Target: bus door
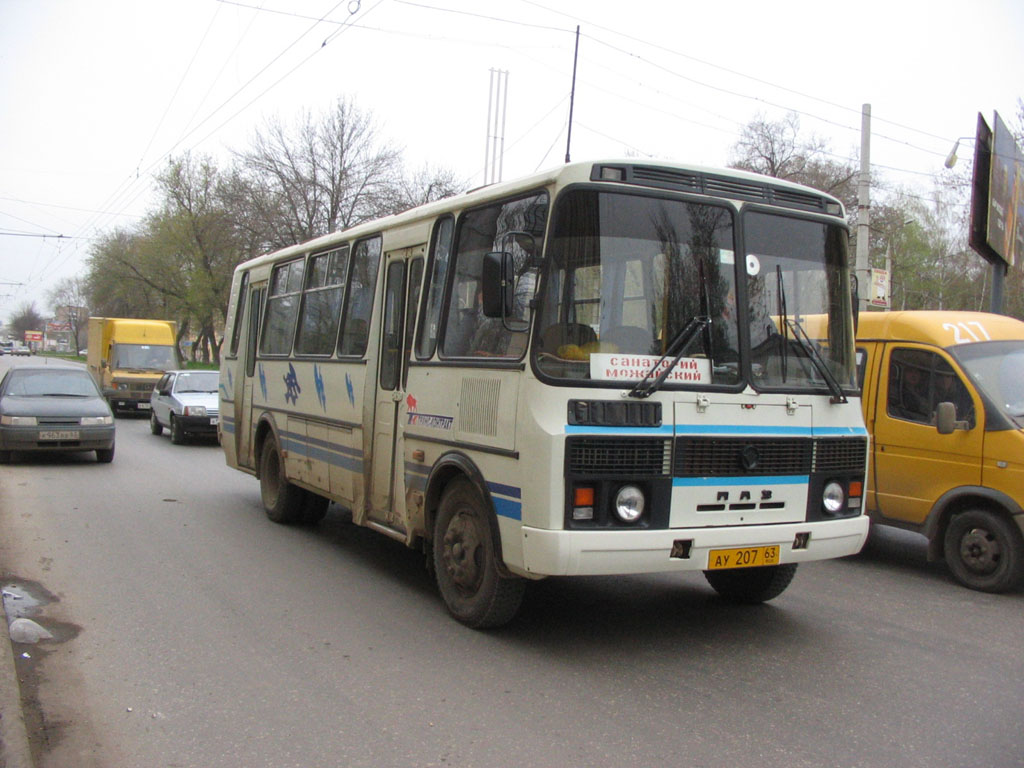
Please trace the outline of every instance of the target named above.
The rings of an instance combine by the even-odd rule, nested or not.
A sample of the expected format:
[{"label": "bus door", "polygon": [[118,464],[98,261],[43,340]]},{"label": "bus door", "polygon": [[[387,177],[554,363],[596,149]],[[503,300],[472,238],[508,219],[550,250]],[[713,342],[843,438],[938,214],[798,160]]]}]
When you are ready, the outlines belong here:
[{"label": "bus door", "polygon": [[423,269],[424,245],[385,253],[385,279],[374,418],[369,518],[397,532],[405,532],[405,513],[404,474],[401,441],[402,427],[409,411],[406,389],[409,361]]},{"label": "bus door", "polygon": [[266,292],[266,283],[250,287],[248,296],[240,299],[248,301],[242,321],[244,325],[244,369],[235,384],[236,389],[234,406],[236,459],[239,465],[256,469],[258,458],[250,455],[252,448],[252,409],[254,390],[253,384],[256,368],[256,355],[263,303]]}]

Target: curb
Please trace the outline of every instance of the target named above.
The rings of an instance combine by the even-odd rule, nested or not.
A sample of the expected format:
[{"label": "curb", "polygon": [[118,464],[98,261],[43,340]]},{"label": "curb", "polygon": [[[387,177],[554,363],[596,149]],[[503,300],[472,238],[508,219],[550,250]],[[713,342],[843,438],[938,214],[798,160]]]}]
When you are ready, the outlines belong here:
[{"label": "curb", "polygon": [[0,598],[0,617],[3,621],[4,639],[0,644],[0,673],[0,768],[34,768],[22,709],[20,687],[14,660],[13,647],[10,643],[7,630],[9,626],[2,598]]}]

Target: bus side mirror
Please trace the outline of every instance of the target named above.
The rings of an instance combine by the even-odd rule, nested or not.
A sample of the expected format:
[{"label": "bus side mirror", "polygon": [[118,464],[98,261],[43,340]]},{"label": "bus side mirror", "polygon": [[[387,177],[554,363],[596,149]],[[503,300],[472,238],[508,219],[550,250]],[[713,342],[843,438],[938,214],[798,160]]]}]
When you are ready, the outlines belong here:
[{"label": "bus side mirror", "polygon": [[513,314],[514,285],[515,281],[514,266],[511,254],[504,252],[491,252],[485,255],[482,267],[482,309],[485,317],[496,318],[508,317]]},{"label": "bus side mirror", "polygon": [[951,402],[942,402],[937,404],[936,417],[936,425],[938,433],[944,435],[953,433],[958,425],[956,419],[956,410],[955,405]]}]

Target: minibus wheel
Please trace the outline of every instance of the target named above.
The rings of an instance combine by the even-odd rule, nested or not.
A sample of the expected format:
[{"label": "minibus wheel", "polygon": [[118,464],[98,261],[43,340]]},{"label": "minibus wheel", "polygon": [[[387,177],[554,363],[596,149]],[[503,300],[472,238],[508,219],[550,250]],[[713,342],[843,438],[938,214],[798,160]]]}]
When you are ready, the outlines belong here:
[{"label": "minibus wheel", "polygon": [[484,628],[504,625],[512,619],[520,607],[526,583],[520,578],[502,576],[498,570],[495,537],[492,533],[491,513],[478,489],[468,480],[459,478],[453,481],[444,492],[435,522],[432,551],[438,588],[449,612],[460,622],[474,628]]},{"label": "minibus wheel", "polygon": [[1024,577],[1024,542],[1019,531],[1008,518],[984,509],[969,509],[954,516],[947,527],[944,541],[946,562],[957,581],[970,588],[987,592],[1002,592],[1014,588]]},{"label": "minibus wheel", "polygon": [[778,596],[788,587],[796,572],[797,563],[779,565],[721,570],[711,570],[703,572],[707,581],[718,594],[730,601],[748,604],[758,604],[772,599]]},{"label": "minibus wheel", "polygon": [[283,464],[273,436],[268,436],[264,442],[261,454],[260,471],[260,483],[261,497],[267,517],[276,523],[287,524],[299,522],[302,518],[306,492],[284,479]]}]

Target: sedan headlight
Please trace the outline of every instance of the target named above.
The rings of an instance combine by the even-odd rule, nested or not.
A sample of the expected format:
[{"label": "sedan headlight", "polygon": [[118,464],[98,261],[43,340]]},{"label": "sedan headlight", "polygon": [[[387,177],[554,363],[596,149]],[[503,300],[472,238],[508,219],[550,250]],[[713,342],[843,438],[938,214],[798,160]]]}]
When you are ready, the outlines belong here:
[{"label": "sedan headlight", "polygon": [[205,406],[197,405],[185,406],[184,411],[184,416],[197,417],[204,417],[208,414]]},{"label": "sedan headlight", "polygon": [[0,424],[8,426],[38,426],[37,418],[33,416],[24,416],[2,415],[0,418]]},{"label": "sedan headlight", "polygon": [[90,417],[81,417],[80,422],[81,426],[92,426],[109,425],[113,423],[113,417],[109,415],[104,416]]}]

